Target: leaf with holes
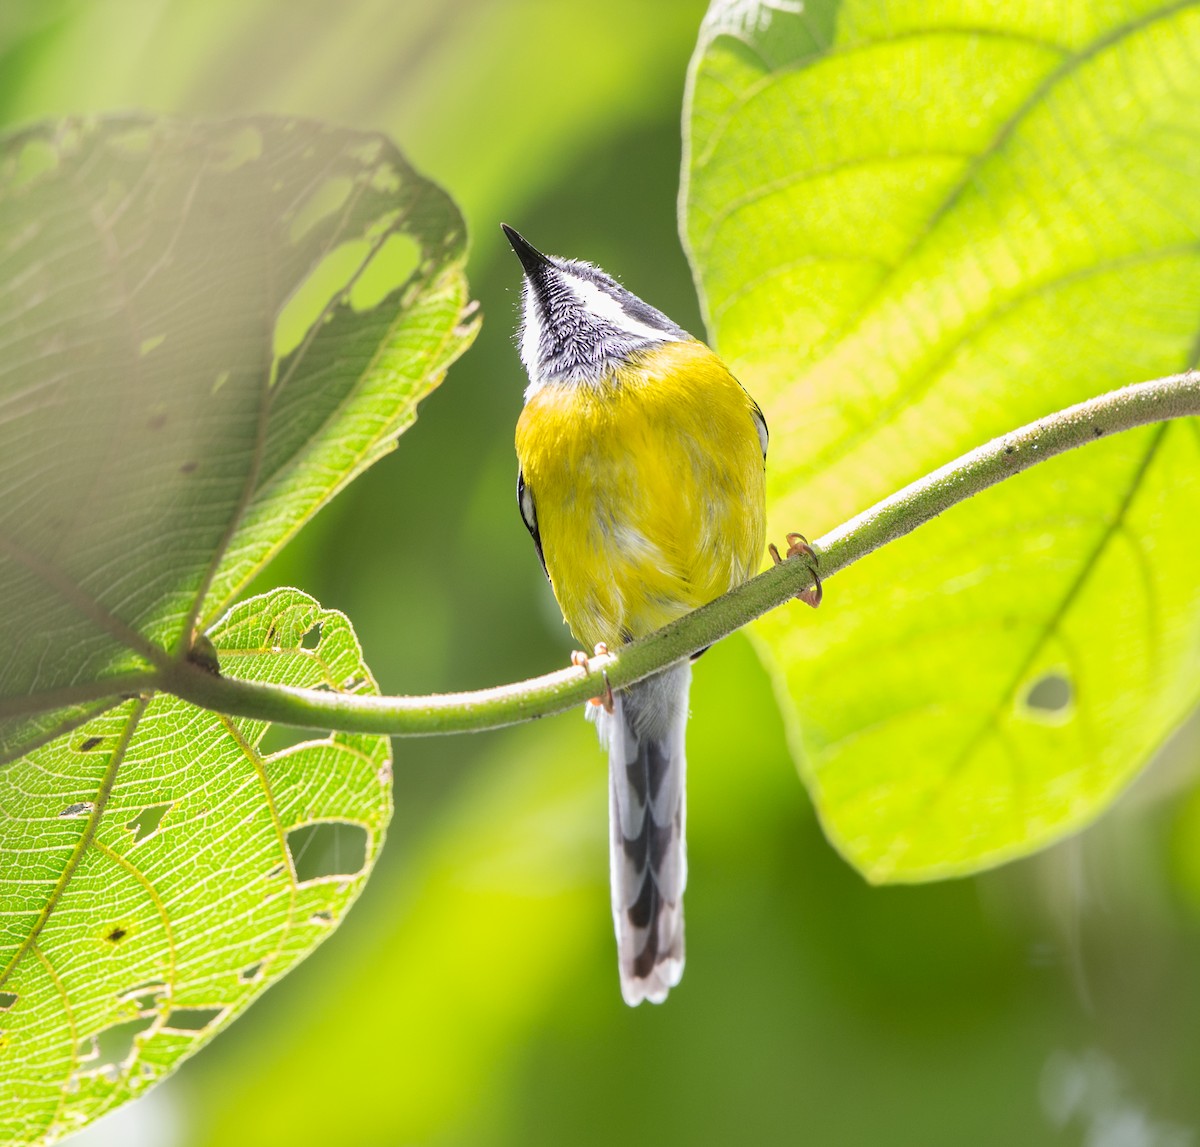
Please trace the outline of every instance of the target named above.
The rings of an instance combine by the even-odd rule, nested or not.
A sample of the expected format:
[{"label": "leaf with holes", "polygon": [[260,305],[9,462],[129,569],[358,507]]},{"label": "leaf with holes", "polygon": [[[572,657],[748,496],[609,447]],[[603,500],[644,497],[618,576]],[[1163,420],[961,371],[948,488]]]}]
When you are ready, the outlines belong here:
[{"label": "leaf with holes", "polygon": [[[769,478],[770,532],[819,534],[908,482],[1001,432],[1120,384],[1177,372],[1196,362],[1200,317],[1200,8],[1142,0],[1093,5],[855,0],[716,0],[707,15],[690,80],[684,227],[712,338],[765,410],[772,432]],[[819,615],[777,612],[757,628],[794,728],[794,743],[827,831],[847,856],[873,880],[919,879],[970,871],[1029,851],[1094,819],[1195,703],[1200,682],[1200,561],[1191,525],[1200,513],[1200,429],[1185,421],[1133,432],[1043,465],[967,503],[838,577]]]},{"label": "leaf with holes", "polygon": [[182,655],[263,564],[336,492],[389,449],[475,330],[463,324],[465,235],[462,219],[445,193],[413,172],[386,138],[293,119],[258,118],[210,124],[124,116],[43,125],[0,139],[0,650],[0,763],[73,727],[147,682],[154,668]]},{"label": "leaf with holes", "polygon": [[[269,752],[265,723],[214,715],[163,693],[132,698],[0,771],[0,803],[5,821],[0,888],[0,1142],[19,1144],[52,1141],[146,1090],[203,1045],[332,931],[360,891],[382,845],[390,810],[391,759],[388,738],[340,733]],[[237,606],[211,632],[224,674],[241,679],[358,693],[377,693],[348,621],[296,590],[280,590]]]}]

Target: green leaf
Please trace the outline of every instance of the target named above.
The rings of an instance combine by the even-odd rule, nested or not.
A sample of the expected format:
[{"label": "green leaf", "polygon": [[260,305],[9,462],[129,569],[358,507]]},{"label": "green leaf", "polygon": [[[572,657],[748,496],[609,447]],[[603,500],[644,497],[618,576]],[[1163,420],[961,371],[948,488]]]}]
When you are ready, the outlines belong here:
[{"label": "green leaf", "polygon": [[[1117,385],[1180,371],[1196,362],[1200,323],[1200,9],[1189,4],[1113,2],[1096,5],[880,2],[797,3],[714,2],[694,61],[689,106],[685,233],[714,341],[765,410],[772,432],[769,480],[770,532],[818,535],[911,480],[1003,431]],[[920,879],[969,871],[1026,853],[1094,819],[1196,702],[1200,671],[1200,581],[1192,523],[1200,512],[1200,429],[1182,421],[1123,435],[1044,465],[973,500],[837,578],[818,616],[780,610],[757,629],[793,727],[793,742],[828,833],[871,880]]]},{"label": "green leaf", "polygon": [[241,1140],[269,1147],[297,1142],[418,1143],[445,1141],[498,1086],[498,1070],[589,965],[588,953],[602,947],[605,972],[612,974],[606,891],[604,778],[593,731],[579,719],[530,725],[505,737],[417,841],[418,850],[400,869],[381,872],[369,895],[390,904],[385,916],[353,947],[338,946],[339,967],[322,970],[320,1011],[285,1005],[273,1023],[251,1026],[226,1048],[224,1061],[197,1067],[218,1072],[220,1100],[198,1113],[196,1141],[215,1144]]},{"label": "green leaf", "polygon": [[[15,1144],[52,1141],[146,1090],[214,1036],[333,930],[361,889],[382,845],[390,812],[391,762],[388,738],[338,734],[269,752],[262,744],[267,725],[204,712],[167,694],[151,694],[127,700],[0,772],[0,807],[4,812],[0,898],[0,1141]],[[248,680],[362,693],[377,693],[348,620],[295,590],[281,590],[238,605],[210,633],[224,673]]]},{"label": "green leaf", "polygon": [[208,124],[136,117],[51,123],[0,139],[0,349],[0,649],[0,762],[11,759],[141,687],[154,667],[186,654],[194,639],[289,537],[344,485],[388,450],[475,331],[463,323],[465,235],[461,217],[445,194],[411,170],[387,138],[298,120],[258,118]]},{"label": "green leaf", "polygon": [[[348,927],[354,934],[289,978],[250,1023],[187,1074],[174,1098],[194,1144],[253,1143],[257,1147],[310,1143],[337,1144],[571,1142],[578,1138],[512,1129],[515,1075],[538,1074],[529,1057],[547,1031],[569,1031],[587,1043],[607,1024],[641,1023],[669,1042],[658,1015],[629,1013],[620,1000],[609,907],[605,760],[590,724],[577,712],[498,733],[476,769],[421,826],[419,834],[395,841]],[[783,837],[803,799],[783,769],[787,750],[765,675],[747,641],[738,635],[717,645],[697,666],[689,740],[689,860],[696,875],[687,893],[688,928],[703,939],[689,951],[688,990],[726,1006],[754,958],[747,955],[748,936],[729,932],[728,917],[714,901],[723,880],[742,908],[751,911],[775,893],[769,877],[780,865],[769,843]],[[674,1089],[673,1112],[696,1102],[688,1087]],[[786,945],[765,955],[786,964],[794,955]],[[696,1016],[694,996],[682,1015]],[[304,1006],[318,992],[321,1008]],[[647,1095],[645,1111],[662,1105]],[[667,1141],[710,1142],[702,1136]],[[412,851],[397,862],[395,847]]]},{"label": "green leaf", "polygon": [[213,1035],[335,927],[377,856],[391,807],[387,739],[338,735],[276,752],[261,747],[267,726],[210,714],[153,690],[155,671],[180,658],[235,677],[356,692],[376,692],[347,621],[293,590],[243,604],[213,628],[214,619],[286,540],[345,484],[389,449],[475,330],[463,324],[465,233],[457,210],[441,191],[412,172],[386,138],[295,120],[257,118],[212,125],[123,117],[44,125],[0,140],[0,347],[0,745],[0,859],[0,1138],[17,1142],[57,1139],[145,1089]]}]

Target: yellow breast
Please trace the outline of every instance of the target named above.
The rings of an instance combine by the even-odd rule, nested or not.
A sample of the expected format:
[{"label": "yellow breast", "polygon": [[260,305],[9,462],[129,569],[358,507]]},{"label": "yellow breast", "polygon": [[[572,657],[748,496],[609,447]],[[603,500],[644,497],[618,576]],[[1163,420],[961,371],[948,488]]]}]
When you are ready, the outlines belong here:
[{"label": "yellow breast", "polygon": [[517,426],[516,448],[528,491],[532,493],[546,565],[559,604],[571,629],[589,648],[600,640],[612,645],[644,635],[750,578],[761,564],[765,525],[764,464],[750,398],[715,354],[696,340],[657,347],[595,384],[547,384],[530,396]]}]

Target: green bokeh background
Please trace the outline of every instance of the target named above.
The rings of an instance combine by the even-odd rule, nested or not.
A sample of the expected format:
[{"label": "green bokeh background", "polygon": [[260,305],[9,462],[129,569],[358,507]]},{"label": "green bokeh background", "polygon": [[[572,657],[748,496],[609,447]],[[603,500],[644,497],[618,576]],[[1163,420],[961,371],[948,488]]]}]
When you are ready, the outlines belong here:
[{"label": "green bokeh background", "polygon": [[[1193,726],[1097,827],[1043,855],[978,878],[922,887],[870,889],[824,843],[787,753],[781,721],[747,638],[734,637],[697,664],[690,738],[688,973],[666,1007],[629,1010],[619,1000],[608,909],[605,762],[577,713],[492,735],[396,743],[396,816],[384,855],[357,908],[322,949],[164,1087],[75,1140],[128,1145],[707,1143],[1168,1145],[1196,1143],[1200,1126],[1200,749]],[[458,198],[472,231],[471,285],[484,310],[484,329],[391,456],[351,487],[270,568],[255,589],[293,583],[351,617],[382,689],[421,692],[496,684],[563,665],[571,645],[515,509],[512,435],[524,384],[512,340],[520,280],[497,227],[503,218],[547,250],[593,259],[693,331],[701,325],[675,222],[683,75],[705,5],[699,0],[444,0],[7,0],[0,9],[0,121],[6,126],[61,113],[140,108],[205,116],[260,111],[311,115],[391,133],[415,164]],[[820,618],[796,606],[797,639]]]}]

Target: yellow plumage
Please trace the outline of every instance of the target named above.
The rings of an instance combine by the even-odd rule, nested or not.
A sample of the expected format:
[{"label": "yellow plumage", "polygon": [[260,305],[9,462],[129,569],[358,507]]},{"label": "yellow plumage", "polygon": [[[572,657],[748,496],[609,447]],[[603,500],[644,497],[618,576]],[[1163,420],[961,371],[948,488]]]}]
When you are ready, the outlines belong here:
[{"label": "yellow plumage", "polygon": [[590,384],[542,387],[530,396],[517,426],[516,447],[525,481],[534,492],[545,564],[565,619],[587,648],[601,641],[613,646],[646,634],[745,581],[758,570],[764,547],[764,461],[750,397],[711,349],[693,339],[649,348]]},{"label": "yellow plumage", "polygon": [[[504,229],[525,271],[520,349],[530,380],[517,434],[519,512],[541,555],[566,621],[588,647],[603,642],[613,648],[651,632],[746,581],[758,568],[764,547],[764,468],[768,432],[760,410],[715,354],[672,321],[591,264],[544,255],[509,227]],[[690,661],[686,657],[588,707],[609,758],[610,878],[621,992],[627,1003],[662,1002],[681,979],[684,963],[683,895],[686,887],[686,746]]]}]

